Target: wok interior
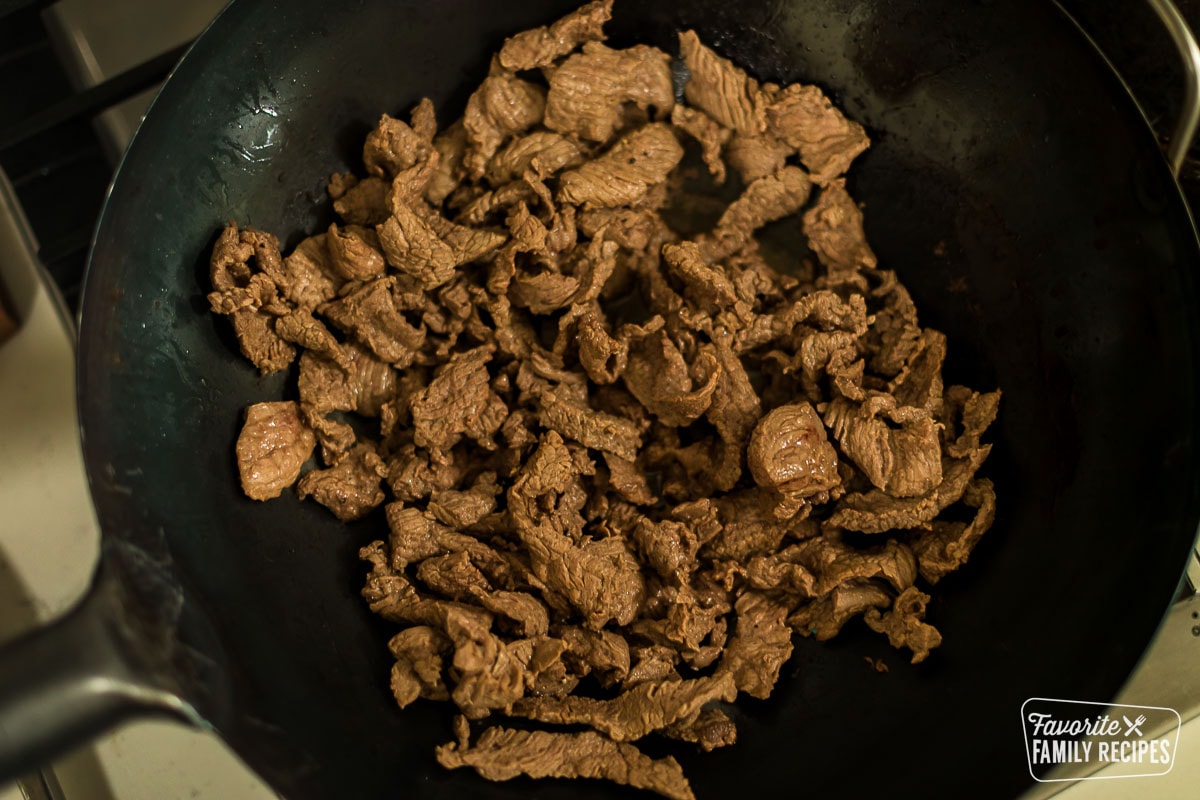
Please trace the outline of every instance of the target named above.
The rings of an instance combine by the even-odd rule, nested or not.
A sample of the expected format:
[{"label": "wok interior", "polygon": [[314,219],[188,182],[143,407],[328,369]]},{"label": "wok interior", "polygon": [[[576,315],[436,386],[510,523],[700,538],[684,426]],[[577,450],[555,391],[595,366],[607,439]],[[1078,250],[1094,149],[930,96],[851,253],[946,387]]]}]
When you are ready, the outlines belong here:
[{"label": "wok interior", "polygon": [[[1109,699],[1143,651],[1175,589],[1195,528],[1196,242],[1190,219],[1142,118],[1087,43],[1053,7],[1035,0],[985,5],[931,0],[618,3],[610,32],[616,46],[642,40],[672,50],[675,32],[686,27],[764,80],[818,82],[876,142],[851,170],[850,193],[866,206],[867,234],[884,267],[898,270],[929,324],[949,335],[948,380],[1005,392],[985,474],[997,483],[999,518],[964,570],[940,584],[928,614],[946,643],[919,668],[855,625],[830,644],[801,640],[772,700],[738,703],[739,744],[708,755],[662,746],[677,756],[702,797],[734,791],[919,791],[931,797],[966,792],[1013,796],[1029,781],[1016,715],[1029,696]],[[423,702],[399,712],[387,691],[389,626],[371,617],[357,594],[363,573],[356,550],[385,530],[381,514],[349,527],[291,495],[260,505],[241,496],[231,453],[244,405],[293,392],[279,378],[261,379],[238,354],[226,321],[207,314],[207,249],[227,219],[275,232],[289,244],[329,223],[324,181],[332,171],[361,170],[358,147],[380,112],[403,113],[424,94],[435,100],[443,126],[458,114],[503,36],[565,14],[575,3],[368,2],[338,13],[316,0],[279,4],[238,0],[200,41],[165,89],[128,154],[99,230],[86,290],[80,369],[85,448],[104,532],[185,589],[179,636],[228,674],[233,695],[198,691],[195,700],[245,759],[287,796],[607,796],[613,788],[587,782],[491,783],[436,767],[432,747],[450,738],[451,708]],[[876,674],[862,657],[884,658],[892,671]]]}]

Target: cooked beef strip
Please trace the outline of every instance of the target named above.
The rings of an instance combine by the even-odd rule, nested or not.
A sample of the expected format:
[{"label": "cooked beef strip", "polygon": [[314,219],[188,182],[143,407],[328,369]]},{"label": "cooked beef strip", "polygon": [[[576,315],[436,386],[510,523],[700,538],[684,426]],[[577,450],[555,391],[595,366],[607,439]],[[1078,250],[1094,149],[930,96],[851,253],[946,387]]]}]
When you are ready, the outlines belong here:
[{"label": "cooked beef strip", "polygon": [[635,741],[656,730],[696,716],[705,704],[718,700],[730,702],[736,697],[735,681],[731,675],[719,673],[711,677],[688,680],[673,680],[641,683],[610,700],[599,700],[577,696],[561,698],[522,698],[514,703],[510,713],[515,716],[558,725],[587,724],[616,741]]},{"label": "cooked beef strip", "polygon": [[745,184],[749,184],[761,178],[775,174],[784,166],[793,149],[768,133],[754,135],[735,131],[724,147],[724,157],[730,166],[737,170]]},{"label": "cooked beef strip", "polygon": [[923,621],[926,606],[931,597],[912,586],[897,596],[890,611],[882,612],[877,608],[868,609],[864,615],[865,622],[873,631],[886,634],[892,647],[907,647],[913,652],[912,663],[916,664],[925,660],[932,649],[940,645],[942,638],[937,630]]},{"label": "cooked beef strip", "polygon": [[330,469],[309,471],[300,481],[297,487],[300,499],[311,497],[331,510],[338,519],[348,521],[359,519],[382,504],[386,497],[380,485],[387,473],[386,467],[373,446],[363,443],[354,446],[347,455]]},{"label": "cooked beef strip", "polygon": [[942,482],[926,493],[917,497],[897,498],[875,488],[864,493],[849,493],[839,501],[829,521],[833,525],[849,530],[871,533],[881,533],[899,529],[926,528],[937,515],[962,497],[970,480],[991,451],[989,445],[972,451],[963,459],[944,459],[942,465]]},{"label": "cooked beef strip", "polygon": [[783,498],[783,503],[777,511],[777,516],[792,516],[808,498],[834,488],[839,482],[837,453],[827,439],[824,423],[810,403],[802,402],[778,407],[763,417],[758,423],[751,436],[747,453],[748,466],[757,484],[761,487],[777,490]]},{"label": "cooked beef strip", "polygon": [[512,141],[491,159],[485,176],[492,186],[499,187],[521,178],[528,169],[544,178],[551,176],[565,168],[577,166],[584,161],[584,153],[576,142],[560,134],[548,131],[535,131]]},{"label": "cooked beef strip", "polygon": [[583,46],[583,52],[570,56],[559,66],[548,71],[549,92],[546,99],[545,126],[551,130],[564,134],[574,134],[588,142],[607,143],[623,125],[623,105],[631,102],[641,109],[655,108],[660,114],[669,114],[674,104],[674,90],[668,56],[658,49],[642,45],[615,51],[597,41]]},{"label": "cooked beef strip", "polygon": [[390,215],[390,206],[391,186],[389,182],[374,176],[359,181],[334,200],[333,207],[338,216],[348,224],[364,226],[373,226],[383,223]]},{"label": "cooked beef strip", "polygon": [[739,597],[735,606],[736,618],[735,628],[717,666],[716,675],[731,675],[738,691],[765,700],[773,691],[783,665],[792,653],[791,631],[786,623],[789,609],[787,604],[756,591],[747,591]]},{"label": "cooked beef strip", "polygon": [[595,732],[569,733],[553,733],[542,731],[527,731],[494,727],[485,730],[473,747],[462,741],[441,746],[436,751],[439,764],[449,769],[471,767],[488,780],[503,781],[523,775],[535,778],[600,778],[622,785],[653,791],[672,800],[694,800],[694,795],[675,758],[651,759],[631,744],[616,742]]},{"label": "cooked beef strip", "polygon": [[864,403],[857,406],[839,397],[830,404],[825,413],[825,421],[835,436],[841,449],[863,472],[875,487],[894,497],[901,498],[923,496],[942,482],[942,455],[936,422],[927,410],[910,406],[900,406],[892,395],[874,393],[869,395]]},{"label": "cooked beef strip", "polygon": [[650,187],[662,183],[682,159],[683,150],[670,126],[662,123],[650,123],[622,137],[606,152],[574,169],[562,173],[557,198],[560,202],[592,208],[608,208],[638,204],[646,198]]},{"label": "cooked beef strip", "polygon": [[257,403],[247,408],[245,422],[237,440],[236,457],[243,490],[248,497],[257,500],[265,500],[277,497],[297,480],[303,465],[309,458],[315,445],[315,436],[302,420],[295,401]]},{"label": "cooked beef strip", "polygon": [[463,157],[463,166],[471,178],[478,179],[484,175],[488,163],[509,136],[525,132],[541,121],[546,109],[545,90],[535,84],[511,76],[495,75],[488,77],[468,101],[463,119],[467,140],[467,148]]},{"label": "cooked beef strip", "polygon": [[421,697],[433,700],[448,700],[450,696],[444,678],[444,658],[450,651],[450,640],[437,629],[429,626],[419,625],[404,629],[391,638],[388,644],[389,651],[397,659],[391,674],[391,688],[398,705],[403,708]]},{"label": "cooked beef strip", "polygon": [[697,744],[705,753],[715,749],[735,744],[737,739],[737,731],[735,723],[719,708],[703,709],[694,720],[678,722],[663,729],[662,734],[670,738]]},{"label": "cooked beef strip", "polygon": [[887,590],[873,582],[860,579],[853,579],[834,587],[828,594],[805,605],[787,618],[788,625],[804,636],[813,635],[818,641],[825,641],[837,635],[849,620],[872,608],[888,608],[892,602],[892,596]]},{"label": "cooked beef strip", "polygon": [[410,125],[384,114],[372,132],[367,136],[363,151],[363,161],[367,172],[371,175],[389,180],[423,160],[432,146],[432,140],[436,130],[436,120],[432,102],[425,97],[413,110]]},{"label": "cooked beef strip", "polygon": [[730,139],[731,131],[723,127],[702,111],[677,104],[671,111],[671,123],[692,137],[701,146],[703,160],[718,185],[723,184],[726,177],[726,168],[721,156],[723,147]]},{"label": "cooked beef strip", "polygon": [[766,111],[769,132],[796,150],[802,162],[817,184],[824,185],[846,172],[854,158],[866,150],[870,142],[861,126],[845,118],[842,114],[817,87],[794,84],[781,90]]},{"label": "cooked beef strip", "polygon": [[570,53],[585,42],[605,40],[603,26],[611,17],[613,0],[594,0],[548,26],[543,26],[521,32],[507,39],[498,54],[497,59],[502,68],[517,72],[549,66],[558,59]]},{"label": "cooked beef strip", "polygon": [[679,34],[680,51],[690,75],[685,91],[686,100],[726,128],[752,135],[763,132],[766,125],[765,111],[761,101],[758,82],[727,60],[719,56],[701,42],[696,34],[689,30]]},{"label": "cooked beef strip", "polygon": [[700,381],[694,380],[688,365],[676,345],[662,328],[629,344],[629,354],[621,378],[628,391],[664,424],[673,426],[689,424],[703,415],[714,401],[723,374],[714,357],[709,354],[704,366],[706,374]]},{"label": "cooked beef strip", "polygon": [[827,269],[832,280],[842,280],[846,274],[853,274],[862,269],[873,269],[877,264],[877,259],[865,238],[862,211],[846,191],[844,179],[837,179],[822,188],[813,206],[803,216],[803,229],[810,247]]},{"label": "cooked beef strip", "polygon": [[968,484],[962,498],[964,504],[977,510],[974,517],[969,523],[954,521],[935,521],[931,523],[932,529],[919,535],[912,544],[917,557],[921,577],[932,585],[937,583],[941,578],[963,565],[983,534],[989,529],[994,521],[996,498],[994,488],[990,480],[978,479]]}]

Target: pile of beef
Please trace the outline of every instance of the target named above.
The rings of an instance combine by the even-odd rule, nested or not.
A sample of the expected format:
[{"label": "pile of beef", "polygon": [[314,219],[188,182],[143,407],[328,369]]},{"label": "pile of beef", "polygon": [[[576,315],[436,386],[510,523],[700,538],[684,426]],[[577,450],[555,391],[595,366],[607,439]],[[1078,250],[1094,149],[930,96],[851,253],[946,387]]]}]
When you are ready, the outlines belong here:
[{"label": "pile of beef", "polygon": [[[795,634],[828,640],[855,616],[921,662],[942,638],[924,619],[929,587],[962,564],[995,515],[992,483],[975,475],[990,450],[979,439],[995,416],[1000,395],[942,383],[945,336],[920,327],[912,299],[893,273],[879,268],[842,175],[869,141],[815,86],[761,84],[685,31],[679,49],[690,78],[677,99],[669,54],[645,45],[615,51],[602,43],[611,4],[601,0],[551,25],[507,39],[461,118],[439,133],[430,101],[417,104],[408,123],[385,115],[364,144],[365,177],[335,174],[328,187],[339,222],[282,256],[274,235],[230,225],[212,253],[212,310],[231,318],[244,353],[264,374],[299,366],[299,402],[263,402],[248,408],[236,455],[246,495],[265,501],[292,485],[348,521],[382,508],[391,534],[361,551],[371,568],[363,594],[373,611],[394,623],[392,689],[401,708],[423,697],[456,703],[458,741],[438,748],[437,760],[499,781],[516,776],[599,777],[685,799],[692,793],[674,758],[651,759],[631,744],[651,733],[713,749],[734,743],[737,729],[719,704],[772,693]],[[689,147],[717,183],[739,191],[707,231],[686,239],[667,224],[688,173]],[[795,215],[814,257],[792,256],[785,270],[768,265],[755,234],[763,225]],[[467,724],[495,715],[535,721],[548,729],[490,727],[472,745]],[[347,414],[378,421],[376,436],[356,434]],[[589,733],[553,731],[557,725],[589,725]],[[321,466],[304,471],[316,448]]]}]

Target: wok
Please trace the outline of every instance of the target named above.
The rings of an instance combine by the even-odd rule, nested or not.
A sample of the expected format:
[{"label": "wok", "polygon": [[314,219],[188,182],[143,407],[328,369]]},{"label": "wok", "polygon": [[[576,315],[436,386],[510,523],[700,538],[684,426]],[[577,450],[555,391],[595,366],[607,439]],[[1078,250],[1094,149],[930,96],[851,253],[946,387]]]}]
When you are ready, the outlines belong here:
[{"label": "wok", "polygon": [[[949,336],[948,380],[1005,392],[987,473],[1001,498],[997,521],[965,569],[940,584],[929,614],[946,643],[917,668],[860,628],[824,645],[801,639],[773,698],[738,704],[739,744],[708,755],[673,749],[702,798],[732,794],[1013,796],[1029,783],[1018,711],[1031,695],[1107,701],[1131,672],[1175,594],[1199,516],[1197,418],[1200,249],[1187,207],[1145,118],[1103,58],[1060,9],[1040,0],[790,0],[619,2],[610,33],[619,46],[637,39],[673,49],[675,32],[685,26],[764,80],[818,82],[870,130],[875,145],[851,170],[851,191],[866,207],[867,232],[884,265],[901,273],[929,324]],[[357,593],[365,570],[354,554],[382,528],[376,517],[348,527],[291,495],[258,505],[240,494],[231,453],[244,405],[287,393],[282,378],[261,378],[237,354],[227,322],[206,313],[206,256],[217,232],[230,218],[298,240],[331,219],[322,188],[329,173],[359,168],[361,141],[380,111],[400,114],[427,93],[445,124],[458,113],[504,36],[565,14],[575,0],[496,4],[463,0],[360,0],[334,12],[323,0],[235,0],[199,39],[160,94],[125,157],[97,230],[87,279],[79,346],[79,407],[87,468],[104,539],[95,585],[79,607],[54,626],[15,643],[0,656],[0,774],[12,774],[131,715],[168,714],[217,730],[256,771],[288,798],[610,796],[613,787],[588,782],[492,783],[436,767],[432,747],[450,738],[451,709],[426,702],[398,711],[388,692],[387,625],[371,617]],[[865,654],[892,664],[886,676],[865,667]]]}]

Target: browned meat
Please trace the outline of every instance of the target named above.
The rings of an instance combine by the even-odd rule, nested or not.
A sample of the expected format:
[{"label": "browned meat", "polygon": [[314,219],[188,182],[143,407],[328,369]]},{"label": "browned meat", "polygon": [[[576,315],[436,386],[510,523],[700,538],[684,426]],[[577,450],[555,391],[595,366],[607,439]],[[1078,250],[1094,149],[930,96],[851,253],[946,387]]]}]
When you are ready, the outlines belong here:
[{"label": "browned meat", "polygon": [[793,148],[816,183],[823,185],[845,173],[853,160],[869,147],[869,140],[861,126],[846,119],[817,87],[793,84],[780,92],[766,111],[769,132]]},{"label": "browned meat", "polygon": [[988,445],[973,452],[963,459],[944,459],[942,465],[942,482],[925,494],[916,497],[896,498],[877,489],[862,493],[849,493],[839,501],[830,520],[831,524],[848,530],[877,533],[900,529],[925,528],[942,511],[961,498],[970,480],[991,451]]},{"label": "browned meat", "polygon": [[686,241],[677,244],[664,245],[662,255],[669,272],[684,284],[684,295],[699,308],[710,313],[717,313],[735,304],[738,299],[737,290],[724,271],[707,263],[701,250],[694,242]]},{"label": "browned meat", "polygon": [[[925,329],[921,334],[914,352],[900,374],[891,384],[891,390],[899,405],[925,409],[936,415],[941,411],[943,404],[942,368],[947,352],[946,338],[943,334],[932,329]],[[990,417],[978,431],[982,432],[992,422]],[[977,436],[974,445],[978,446]]]},{"label": "browned meat", "polygon": [[805,206],[811,191],[811,183],[804,171],[796,167],[786,166],[776,173],[759,179],[750,184],[739,198],[730,205],[721,217],[713,233],[714,241],[710,248],[714,258],[728,255],[741,248],[751,237],[757,229],[768,223],[793,215]]},{"label": "browned meat", "polygon": [[996,497],[992,482],[986,479],[979,479],[968,484],[962,498],[964,504],[976,510],[974,518],[968,523],[953,521],[933,521],[931,530],[918,536],[912,545],[917,557],[921,578],[934,585],[944,576],[962,566],[982,536],[994,522]]},{"label": "browned meat", "polygon": [[623,137],[607,152],[562,175],[557,199],[561,202],[582,205],[586,208],[636,205],[645,198],[650,187],[662,183],[683,157],[683,151],[670,127],[659,123],[650,123]]},{"label": "browned meat", "polygon": [[416,278],[425,289],[434,289],[452,279],[458,262],[453,250],[428,223],[407,207],[401,206],[378,229],[379,239],[388,264],[405,274]]},{"label": "browned meat", "polygon": [[739,132],[752,135],[762,132],[766,125],[765,111],[762,106],[758,82],[727,60],[717,55],[700,41],[696,34],[689,30],[679,34],[680,50],[690,75],[684,91],[687,101],[706,113],[721,125]]},{"label": "browned meat", "polygon": [[605,144],[623,126],[623,105],[630,102],[640,109],[654,108],[661,114],[669,113],[674,105],[674,92],[668,56],[658,49],[642,45],[616,51],[597,42],[585,45],[582,53],[573,55],[547,75],[550,87],[546,100],[545,125],[551,130],[566,134],[574,134],[588,141]]},{"label": "browned meat", "polygon": [[472,562],[467,552],[461,551],[454,553],[426,558],[417,566],[416,577],[426,588],[440,596],[460,601],[467,601],[475,597],[486,594],[493,589],[486,577]]},{"label": "browned meat", "polygon": [[389,182],[373,176],[357,182],[334,200],[333,206],[336,213],[348,224],[364,226],[373,226],[383,223],[390,215],[390,206],[391,186]]},{"label": "browned meat", "polygon": [[922,620],[930,597],[914,587],[909,587],[897,597],[890,611],[882,612],[876,608],[868,609],[863,618],[873,631],[886,634],[892,647],[907,647],[913,652],[912,663],[919,663],[927,658],[931,650],[941,644],[942,638],[937,630]]},{"label": "browned meat", "polygon": [[337,347],[337,360],[304,352],[300,359],[299,388],[301,405],[321,412],[338,411],[354,411],[367,417],[378,417],[383,404],[394,396],[398,388],[398,376],[396,370],[375,358],[370,352],[352,343]]},{"label": "browned meat", "polygon": [[714,358],[709,356],[703,365],[705,374],[699,381],[694,381],[690,370],[678,348],[662,328],[655,332],[631,344],[626,365],[621,377],[628,391],[664,424],[674,426],[689,424],[704,414],[714,401],[714,395],[718,390],[722,373]]},{"label": "browned meat", "polygon": [[284,288],[287,301],[301,310],[312,311],[323,303],[333,299],[344,285],[344,281],[331,254],[327,236],[317,235],[304,240],[284,259]]},{"label": "browned meat", "polygon": [[467,134],[461,119],[434,137],[432,145],[437,154],[436,165],[425,188],[424,196],[427,201],[435,206],[441,206],[444,200],[460,187],[460,172],[467,145]]},{"label": "browned meat", "polygon": [[547,178],[565,168],[577,166],[584,161],[584,155],[578,144],[560,134],[548,131],[535,131],[512,141],[492,158],[487,169],[486,177],[491,185],[499,187],[522,177],[526,171],[531,170],[543,178]]},{"label": "browned meat", "polygon": [[[617,50],[601,44],[612,3],[597,0],[558,21],[508,38],[460,118],[437,132],[432,102],[421,100],[406,122],[384,115],[363,146],[363,174],[334,174],[327,187],[338,221],[285,254],[273,234],[230,224],[212,249],[210,307],[231,319],[241,349],[262,372],[286,370],[299,356],[298,401],[251,406],[236,452],[247,494],[266,499],[292,483],[343,519],[358,519],[383,505],[389,534],[359,551],[370,569],[361,592],[368,609],[393,626],[391,690],[400,708],[424,698],[457,705],[456,743],[439,748],[438,760],[500,781],[519,775],[606,778],[673,797],[692,797],[677,763],[649,759],[626,742],[653,735],[710,750],[736,742],[733,712],[716,704],[773,694],[791,654],[793,634],[828,640],[855,617],[921,661],[941,639],[925,618],[928,587],[964,564],[996,517],[995,487],[979,474],[1001,395],[943,383],[947,337],[920,324],[913,300],[895,273],[880,269],[842,175],[869,141],[814,86],[762,84],[684,32],[681,64],[646,44]],[[495,715],[525,718],[528,725],[586,725],[586,732],[489,730],[471,748],[468,722]],[[807,239],[809,254],[781,248],[761,228],[788,218]],[[736,170],[738,198],[707,190]],[[683,70],[685,102],[676,100],[673,65]],[[318,444],[319,467],[298,475]]]},{"label": "browned meat", "polygon": [[380,485],[387,474],[385,464],[370,444],[358,444],[334,466],[328,469],[311,471],[300,480],[297,488],[301,500],[310,496],[331,510],[338,519],[347,521],[359,519],[382,504],[386,498]]},{"label": "browned meat", "polygon": [[242,354],[256,366],[263,375],[287,369],[295,359],[297,350],[274,331],[275,318],[263,312],[249,309],[241,309],[232,313],[231,318]]},{"label": "browned meat", "polygon": [[499,64],[506,69],[516,72],[550,66],[558,59],[570,53],[586,41],[604,41],[603,25],[611,18],[612,0],[594,0],[550,25],[524,31],[506,40],[497,57]]},{"label": "browned meat", "polygon": [[697,715],[705,704],[719,700],[730,702],[736,697],[735,681],[731,675],[720,673],[711,677],[697,679],[641,683],[611,700],[599,700],[577,696],[561,698],[523,698],[514,704],[511,715],[559,725],[586,724],[620,742],[635,741],[652,732]]},{"label": "browned meat", "polygon": [[391,689],[398,704],[402,709],[420,697],[435,700],[449,700],[449,694],[443,675],[445,667],[445,658],[450,652],[450,641],[438,629],[428,626],[420,625],[407,628],[396,634],[388,643],[389,649],[396,661],[391,674]]},{"label": "browned meat", "polygon": [[783,168],[792,150],[788,145],[768,134],[753,135],[734,131],[725,147],[724,156],[729,165],[738,171],[744,183],[749,184],[761,178],[775,174]]},{"label": "browned meat", "polygon": [[539,419],[543,426],[587,447],[613,454],[619,458],[631,461],[635,458],[641,443],[636,427],[628,420],[574,404],[562,388],[545,391],[542,395]]},{"label": "browned meat", "polygon": [[863,472],[873,485],[894,497],[901,498],[921,496],[937,487],[942,481],[942,454],[936,423],[927,410],[897,404],[895,397],[875,393],[859,406],[839,398],[831,403],[825,413],[825,421],[835,436],[841,449]]},{"label": "browned meat", "polygon": [[805,605],[789,617],[787,622],[793,629],[805,636],[813,635],[818,641],[825,641],[837,635],[848,621],[870,609],[887,608],[892,604],[892,596],[883,587],[865,580],[851,580],[834,587],[828,594]]},{"label": "browned meat", "polygon": [[707,753],[718,748],[736,744],[737,732],[735,723],[720,709],[713,708],[702,710],[695,720],[677,723],[664,729],[662,733],[670,738],[696,744]]},{"label": "browned meat", "polygon": [[244,493],[253,500],[265,500],[277,497],[297,480],[303,465],[309,458],[315,445],[315,438],[312,432],[302,421],[297,404],[289,401],[257,403],[247,408],[245,422],[237,440],[236,453],[239,472]]},{"label": "browned meat", "polygon": [[813,207],[805,213],[803,225],[810,247],[827,268],[831,277],[836,277],[854,273],[861,269],[870,269],[876,266],[877,260],[865,238],[862,212],[846,191],[844,179],[836,179],[822,189]]},{"label": "browned meat", "polygon": [[463,166],[471,178],[478,179],[485,173],[488,163],[508,137],[526,131],[541,121],[546,110],[546,92],[537,85],[514,77],[495,75],[486,79],[468,101],[463,119],[467,142],[467,148],[463,157]]},{"label": "browned meat", "polygon": [[[334,224],[330,226],[327,242],[330,264],[339,275],[348,280],[370,280],[380,276],[385,272],[387,264],[381,251],[378,237],[373,230],[350,224],[341,230]],[[323,296],[322,301],[332,299]]]},{"label": "browned meat", "polygon": [[368,283],[339,299],[320,308],[320,312],[342,331],[352,335],[384,362],[402,367],[410,365],[425,341],[426,331],[410,324],[398,306],[391,288],[391,278],[381,278]]},{"label": "browned meat", "polygon": [[737,690],[761,699],[767,698],[773,691],[783,665],[792,653],[791,630],[787,625],[788,605],[756,591],[747,591],[740,596],[735,606],[736,626],[718,665],[716,675],[731,675]]},{"label": "browned meat", "polygon": [[652,521],[642,516],[632,528],[632,538],[645,562],[663,577],[668,578],[682,577],[696,568],[696,558],[700,543],[691,527],[684,523],[673,520]]},{"label": "browned meat", "polygon": [[652,759],[630,744],[615,742],[595,732],[569,733],[553,733],[542,731],[526,731],[494,727],[485,731],[473,747],[464,740],[439,747],[436,752],[439,764],[450,769],[470,767],[489,780],[504,781],[523,775],[535,778],[597,778],[655,792],[673,800],[695,800],[691,788],[674,758]]},{"label": "browned meat", "polygon": [[481,346],[468,352],[453,355],[445,365],[438,370],[433,380],[413,401],[412,410],[414,441],[418,447],[429,447],[434,454],[443,453],[453,447],[464,435],[476,440],[488,439],[497,432],[507,413],[502,402],[489,387],[490,378],[486,366],[495,348],[489,346]]},{"label": "browned meat", "polygon": [[432,102],[425,98],[414,108],[410,125],[384,114],[374,130],[367,136],[363,152],[364,165],[369,174],[389,180],[399,173],[410,168],[425,158],[432,146],[432,140],[436,130],[436,120]]},{"label": "browned meat", "polygon": [[529,552],[532,571],[547,587],[568,600],[583,616],[588,627],[598,629],[611,620],[625,626],[634,619],[644,591],[643,580],[636,560],[624,542],[617,537],[574,543],[563,529],[563,520],[540,512],[539,506],[565,491],[575,472],[569,452],[555,431],[544,435],[537,450],[518,476],[508,494],[508,504],[519,536]]},{"label": "browned meat", "polygon": [[595,631],[574,626],[562,626],[555,632],[568,646],[568,654],[575,664],[575,669],[581,676],[594,672],[601,673],[612,680],[621,680],[629,673],[631,662],[629,647],[625,639],[618,635],[605,630]]},{"label": "browned meat", "polygon": [[759,421],[751,437],[747,455],[749,469],[759,487],[777,490],[784,499],[783,516],[792,516],[806,499],[836,487],[840,482],[837,454],[827,439],[824,424],[811,404],[803,402],[777,407]]}]

